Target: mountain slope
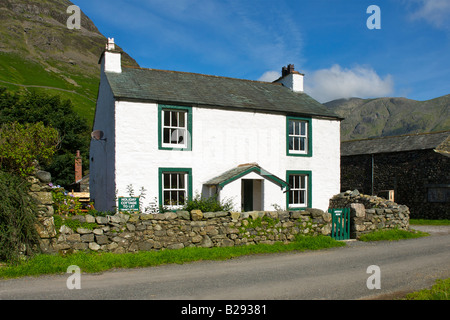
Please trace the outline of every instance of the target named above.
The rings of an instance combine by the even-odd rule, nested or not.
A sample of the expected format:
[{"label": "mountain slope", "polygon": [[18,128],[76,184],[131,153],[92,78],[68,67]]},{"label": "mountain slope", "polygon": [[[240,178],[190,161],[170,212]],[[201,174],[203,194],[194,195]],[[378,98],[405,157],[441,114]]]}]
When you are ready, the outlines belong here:
[{"label": "mountain slope", "polygon": [[[0,0],[0,85],[12,90],[38,90],[61,95],[63,99],[70,98],[74,104],[76,111],[87,120],[88,124],[92,125],[99,80],[99,68],[98,61],[107,40],[98,30],[92,21],[82,13],[81,18],[81,30],[74,29],[70,30],[66,27],[67,19],[71,16],[65,11],[72,3],[67,0]],[[123,57],[123,65],[139,66],[136,62],[124,52]]]},{"label": "mountain slope", "polygon": [[441,97],[425,101],[419,101],[403,98],[387,98],[365,99],[356,98],[335,100],[323,104],[345,119],[341,124],[341,141],[374,137],[389,136],[422,132],[429,132],[446,130],[450,130],[450,94]]}]

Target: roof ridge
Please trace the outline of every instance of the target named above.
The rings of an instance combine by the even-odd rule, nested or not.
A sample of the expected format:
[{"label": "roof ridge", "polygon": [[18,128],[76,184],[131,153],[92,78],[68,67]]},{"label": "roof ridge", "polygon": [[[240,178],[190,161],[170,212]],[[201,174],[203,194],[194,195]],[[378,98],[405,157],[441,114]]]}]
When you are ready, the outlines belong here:
[{"label": "roof ridge", "polygon": [[123,66],[123,68],[154,71],[163,72],[173,73],[188,74],[196,75],[215,78],[219,78],[233,80],[244,81],[253,82],[271,85],[277,85],[282,86],[282,84],[280,83],[270,82],[258,80],[245,79],[229,77],[224,76],[220,76],[204,74],[193,72],[180,71],[170,70],[166,70],[150,68],[146,68],[133,66]]},{"label": "roof ridge", "polygon": [[391,136],[386,136],[370,138],[357,139],[349,140],[342,141],[342,143],[347,142],[366,141],[371,140],[378,140],[385,139],[403,137],[410,136],[429,135],[436,134],[449,133],[450,135],[450,130],[444,130],[442,131],[429,132],[415,133],[406,134]]}]

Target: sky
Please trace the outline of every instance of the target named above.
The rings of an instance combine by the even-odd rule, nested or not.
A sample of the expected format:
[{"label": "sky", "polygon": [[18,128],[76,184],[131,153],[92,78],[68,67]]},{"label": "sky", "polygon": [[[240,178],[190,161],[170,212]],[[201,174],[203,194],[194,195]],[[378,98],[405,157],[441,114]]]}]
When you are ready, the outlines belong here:
[{"label": "sky", "polygon": [[[304,74],[305,92],[322,103],[335,99],[355,97],[364,98],[389,97],[404,97],[417,100],[427,100],[450,94],[450,0],[94,0],[72,0],[94,23],[104,36],[114,38],[116,43],[138,62],[141,67],[188,72],[253,80],[272,81],[279,77],[283,66],[294,64],[296,70]],[[378,6],[376,10],[370,10],[372,5]]]}]

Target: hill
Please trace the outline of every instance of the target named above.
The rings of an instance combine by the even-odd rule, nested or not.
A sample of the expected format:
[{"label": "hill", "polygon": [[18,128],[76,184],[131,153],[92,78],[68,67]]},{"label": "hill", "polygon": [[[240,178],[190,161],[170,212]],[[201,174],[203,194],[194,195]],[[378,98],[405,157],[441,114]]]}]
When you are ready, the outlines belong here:
[{"label": "hill", "polygon": [[[98,61],[107,41],[106,37],[101,34],[91,20],[82,12],[81,17],[81,30],[75,29],[71,30],[67,28],[67,19],[71,16],[66,11],[72,3],[67,0],[0,0],[0,85],[10,90],[41,90],[51,94],[58,94],[64,99],[71,99],[77,112],[86,119],[88,126],[92,125],[99,81],[99,68]],[[135,60],[127,54],[123,53],[123,65],[138,66]]]},{"label": "hill", "polygon": [[403,98],[387,98],[365,99],[355,98],[334,100],[323,104],[345,119],[341,124],[341,140],[344,141],[348,140],[387,136],[425,132],[430,132],[446,130],[450,130],[450,94],[426,101],[419,101]]}]

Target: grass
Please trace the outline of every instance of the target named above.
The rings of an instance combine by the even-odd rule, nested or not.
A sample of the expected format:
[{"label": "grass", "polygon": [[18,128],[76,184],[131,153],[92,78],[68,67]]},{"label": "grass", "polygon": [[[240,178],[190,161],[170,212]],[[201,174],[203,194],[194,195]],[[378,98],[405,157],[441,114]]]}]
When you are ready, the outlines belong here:
[{"label": "grass", "polygon": [[410,225],[450,225],[450,220],[448,219],[435,220],[423,219],[410,219]]},{"label": "grass", "polygon": [[409,231],[397,229],[392,229],[390,230],[377,230],[363,235],[358,239],[361,241],[393,241],[405,239],[419,238],[420,237],[429,236],[429,234],[421,231],[413,230]]},{"label": "grass", "polygon": [[435,284],[430,289],[426,289],[411,293],[406,295],[405,300],[450,300],[450,277],[444,280],[440,279],[436,280]]},{"label": "grass", "polygon": [[65,256],[57,255],[49,255],[41,254],[15,265],[6,265],[0,268],[0,278],[14,278],[26,276],[34,276],[66,273],[67,269],[70,265],[77,265],[83,272],[90,273],[100,272],[110,270],[116,268],[136,268],[157,266],[167,264],[180,264],[197,261],[208,260],[224,260],[246,255],[289,252],[296,251],[316,250],[337,247],[345,246],[345,243],[337,241],[328,236],[298,236],[295,241],[288,244],[284,244],[279,242],[272,245],[266,244],[262,244],[233,247],[219,247],[207,248],[193,247],[176,250],[147,251],[143,252],[119,254],[107,253],[79,252]]}]

